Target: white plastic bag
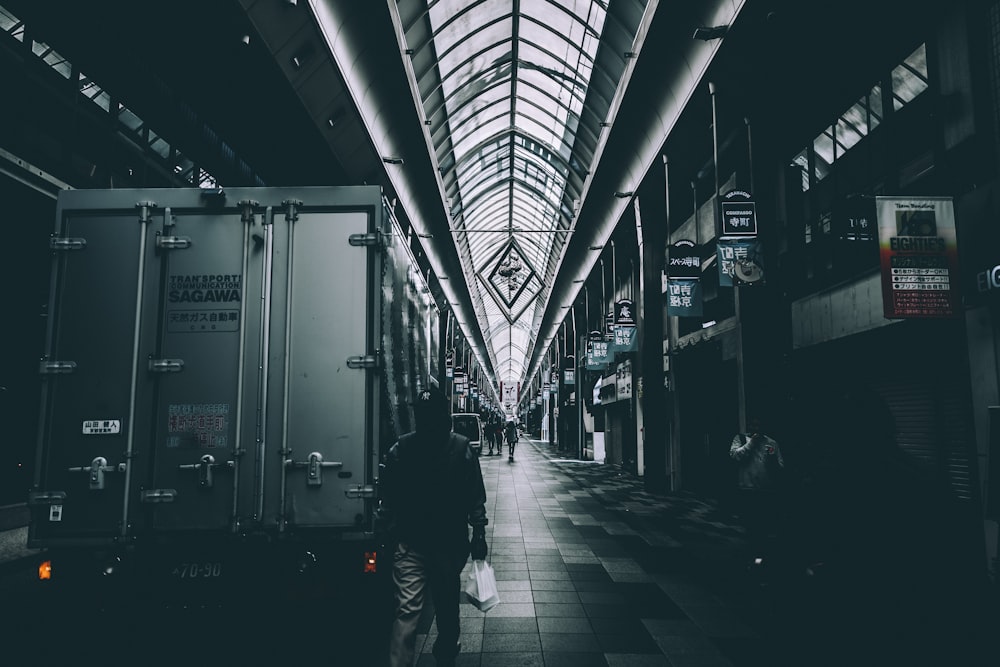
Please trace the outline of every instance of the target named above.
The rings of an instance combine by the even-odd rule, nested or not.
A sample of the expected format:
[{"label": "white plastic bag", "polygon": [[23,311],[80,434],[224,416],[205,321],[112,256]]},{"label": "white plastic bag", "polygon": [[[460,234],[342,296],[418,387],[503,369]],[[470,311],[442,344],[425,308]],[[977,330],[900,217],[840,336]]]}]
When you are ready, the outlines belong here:
[{"label": "white plastic bag", "polygon": [[480,610],[485,612],[497,605],[500,601],[493,568],[484,560],[474,560],[464,590],[469,601]]}]

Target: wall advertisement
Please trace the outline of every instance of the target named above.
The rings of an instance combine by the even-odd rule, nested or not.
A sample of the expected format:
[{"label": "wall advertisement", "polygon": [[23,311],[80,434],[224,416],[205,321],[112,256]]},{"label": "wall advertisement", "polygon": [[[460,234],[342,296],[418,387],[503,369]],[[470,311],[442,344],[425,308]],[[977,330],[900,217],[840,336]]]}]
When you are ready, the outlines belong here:
[{"label": "wall advertisement", "polygon": [[959,274],[956,230],[953,200],[949,197],[876,197],[884,310],[884,316],[888,319],[919,318],[946,318],[956,316],[960,311]]}]

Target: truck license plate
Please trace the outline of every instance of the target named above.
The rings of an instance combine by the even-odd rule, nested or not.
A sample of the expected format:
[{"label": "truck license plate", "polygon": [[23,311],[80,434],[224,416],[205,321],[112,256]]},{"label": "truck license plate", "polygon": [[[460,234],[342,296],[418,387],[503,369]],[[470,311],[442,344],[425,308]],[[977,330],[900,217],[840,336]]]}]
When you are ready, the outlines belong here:
[{"label": "truck license plate", "polygon": [[187,562],[178,564],[172,571],[172,575],[176,578],[181,580],[210,579],[221,577],[223,571],[222,562],[216,561],[207,561],[203,562]]}]

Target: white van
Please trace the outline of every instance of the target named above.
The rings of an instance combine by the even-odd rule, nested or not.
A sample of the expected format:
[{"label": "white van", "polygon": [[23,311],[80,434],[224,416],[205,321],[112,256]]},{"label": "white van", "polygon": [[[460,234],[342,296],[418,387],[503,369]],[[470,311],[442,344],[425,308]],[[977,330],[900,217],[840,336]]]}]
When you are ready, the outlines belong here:
[{"label": "white van", "polygon": [[480,416],[476,413],[454,413],[452,416],[452,429],[455,433],[467,437],[470,441],[473,448],[481,455],[483,438],[483,428],[481,423]]}]

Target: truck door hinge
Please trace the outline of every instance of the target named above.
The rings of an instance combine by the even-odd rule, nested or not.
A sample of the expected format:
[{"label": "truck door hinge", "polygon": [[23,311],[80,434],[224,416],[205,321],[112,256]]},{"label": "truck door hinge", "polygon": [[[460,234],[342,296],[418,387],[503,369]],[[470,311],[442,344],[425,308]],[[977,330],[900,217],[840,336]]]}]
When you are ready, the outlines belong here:
[{"label": "truck door hinge", "polygon": [[303,202],[301,200],[293,199],[282,200],[282,204],[285,208],[285,217],[288,222],[294,222],[298,220],[298,207],[302,206]]},{"label": "truck door hinge", "polygon": [[312,452],[308,456],[306,461],[295,461],[291,459],[286,459],[284,463],[286,467],[299,468],[306,468],[307,472],[307,476],[306,480],[307,486],[322,486],[322,468],[343,468],[343,462],[330,462],[324,461],[321,453],[317,452]]},{"label": "truck door hinge", "polygon": [[365,246],[381,248],[385,246],[384,236],[382,232],[376,231],[375,232],[365,233],[351,234],[348,239],[351,246],[363,247]]},{"label": "truck door hinge", "polygon": [[171,250],[180,249],[186,249],[192,246],[192,238],[185,236],[169,236],[157,235],[156,242],[156,247],[159,249]]},{"label": "truck door hinge", "polygon": [[55,251],[69,251],[85,249],[87,242],[85,238],[75,237],[66,237],[52,236],[49,240],[49,249]]},{"label": "truck door hinge", "polygon": [[148,370],[151,372],[158,372],[162,373],[167,372],[179,372],[183,370],[184,362],[182,359],[150,359],[148,365]]},{"label": "truck door hinge", "polygon": [[99,456],[94,458],[89,466],[74,467],[68,468],[68,472],[86,472],[90,476],[88,481],[90,490],[103,490],[105,487],[105,473],[110,472],[125,472],[127,469],[127,464],[123,463],[113,466],[109,466],[106,458]]},{"label": "truck door hinge", "polygon": [[241,221],[244,223],[253,224],[255,221],[255,209],[259,207],[259,201],[250,199],[240,200],[238,203],[241,209]]},{"label": "truck door hinge", "polygon": [[349,357],[346,362],[348,367],[354,369],[376,369],[381,367],[381,353],[376,353],[371,355],[359,355]]},{"label": "truck door hinge", "polygon": [[157,204],[152,201],[141,201],[134,204],[138,212],[138,219],[140,223],[148,223],[152,221],[152,210],[156,208]]},{"label": "truck door hinge", "polygon": [[214,457],[209,454],[205,454],[200,459],[198,463],[192,464],[180,464],[177,469],[186,470],[197,470],[199,479],[198,481],[200,488],[212,488],[214,484],[213,469],[219,467],[224,467],[228,469],[235,469],[235,463],[231,460],[224,463],[216,463]]},{"label": "truck door hinge", "polygon": [[39,372],[42,374],[68,374],[74,372],[77,366],[76,362],[72,361],[60,361],[42,360],[39,365]]}]

